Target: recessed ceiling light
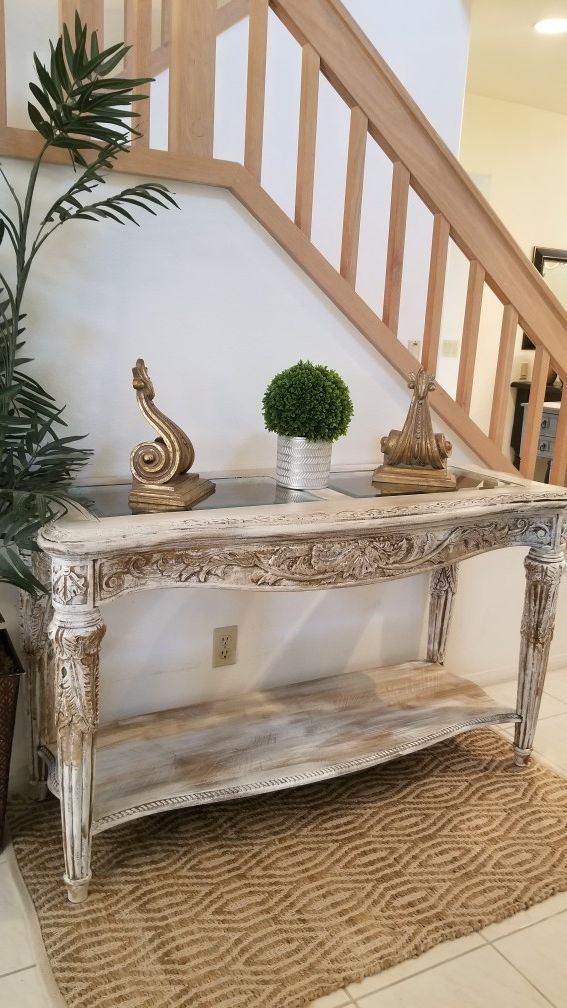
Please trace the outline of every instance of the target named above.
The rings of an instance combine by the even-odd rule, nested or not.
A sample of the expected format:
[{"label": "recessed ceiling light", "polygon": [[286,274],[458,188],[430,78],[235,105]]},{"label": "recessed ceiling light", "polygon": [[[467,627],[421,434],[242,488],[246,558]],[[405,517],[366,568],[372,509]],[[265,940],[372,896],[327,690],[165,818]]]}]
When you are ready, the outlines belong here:
[{"label": "recessed ceiling light", "polygon": [[534,26],[535,31],[542,34],[558,34],[567,33],[567,18],[548,18],[537,22]]}]

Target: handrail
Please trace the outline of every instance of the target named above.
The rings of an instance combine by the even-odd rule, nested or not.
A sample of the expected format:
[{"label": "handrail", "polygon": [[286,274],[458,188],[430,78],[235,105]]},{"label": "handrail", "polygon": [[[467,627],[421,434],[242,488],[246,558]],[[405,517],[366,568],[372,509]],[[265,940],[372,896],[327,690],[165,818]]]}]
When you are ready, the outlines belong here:
[{"label": "handrail", "polygon": [[411,173],[412,186],[433,213],[441,213],[450,224],[452,238],[469,259],[479,261],[485,269],[490,286],[504,304],[511,303],[518,309],[521,324],[534,342],[544,342],[554,362],[562,372],[567,372],[567,314],[460,164],[339,0],[273,0],[272,8],[300,42],[308,41],[319,54],[323,72],[349,103],[355,102],[368,117],[371,133],[392,159],[402,161]]}]

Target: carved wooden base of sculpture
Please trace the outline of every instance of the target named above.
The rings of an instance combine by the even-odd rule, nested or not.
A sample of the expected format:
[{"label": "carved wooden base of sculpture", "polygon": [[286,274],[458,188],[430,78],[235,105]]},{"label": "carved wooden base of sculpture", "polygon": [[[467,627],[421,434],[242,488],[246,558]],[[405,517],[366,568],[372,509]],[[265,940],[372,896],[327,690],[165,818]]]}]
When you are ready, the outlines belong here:
[{"label": "carved wooden base of sculpture", "polygon": [[205,499],[215,492],[215,484],[209,480],[202,479],[196,474],[181,474],[167,483],[157,484],[144,483],[134,478],[128,500],[130,509],[134,513],[150,513],[189,510],[196,504]]},{"label": "carved wooden base of sculpture", "polygon": [[372,483],[387,483],[391,489],[393,484],[397,493],[426,492],[434,492],[440,490],[456,490],[456,477],[445,469],[421,468],[409,468],[398,466],[390,466],[385,464],[378,467],[373,473]]}]

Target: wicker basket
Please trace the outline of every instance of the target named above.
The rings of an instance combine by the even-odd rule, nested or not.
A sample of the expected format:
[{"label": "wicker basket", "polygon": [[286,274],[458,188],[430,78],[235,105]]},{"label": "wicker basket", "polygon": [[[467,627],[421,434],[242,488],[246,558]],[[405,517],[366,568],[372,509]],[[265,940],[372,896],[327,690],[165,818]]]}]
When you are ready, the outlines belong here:
[{"label": "wicker basket", "polygon": [[4,840],[4,832],[10,764],[20,677],[23,670],[7,630],[0,615],[0,852],[3,848]]}]

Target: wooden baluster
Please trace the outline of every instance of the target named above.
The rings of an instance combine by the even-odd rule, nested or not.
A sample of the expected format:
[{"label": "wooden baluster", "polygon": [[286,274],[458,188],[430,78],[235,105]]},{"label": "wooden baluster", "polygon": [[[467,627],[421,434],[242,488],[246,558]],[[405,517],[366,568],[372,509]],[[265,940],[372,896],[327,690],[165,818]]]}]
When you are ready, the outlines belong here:
[{"label": "wooden baluster", "polygon": [[397,336],[399,317],[407,214],[410,174],[406,167],[400,162],[394,162],[393,170],[388,245],[382,319],[391,331]]},{"label": "wooden baluster", "polygon": [[518,313],[512,305],[505,305],[503,314],[499,350],[493,396],[493,400],[489,430],[489,437],[499,448],[503,448],[504,433],[508,406],[510,395],[510,385],[518,322]]},{"label": "wooden baluster", "polygon": [[261,169],[263,138],[265,89],[268,12],[268,0],[250,0],[246,117],[244,165],[259,182],[261,175]]},{"label": "wooden baluster", "polygon": [[536,346],[531,386],[529,399],[524,420],[522,442],[520,451],[521,455],[520,473],[528,478],[533,480],[534,475],[541,424],[550,360],[549,353],[541,346]]},{"label": "wooden baluster", "polygon": [[161,45],[165,46],[169,45],[171,37],[171,0],[161,0]]},{"label": "wooden baluster", "polygon": [[80,15],[81,13],[81,4],[80,0],[59,0],[59,22],[61,27],[66,24],[71,34],[71,37],[74,38],[74,32],[75,14],[78,9]]},{"label": "wooden baluster", "polygon": [[249,12],[249,0],[226,0],[225,3],[218,7],[216,21],[216,29],[217,35],[222,33],[247,16]]},{"label": "wooden baluster", "polygon": [[216,38],[215,28],[216,0],[171,0],[170,82],[169,89],[169,151],[212,159],[213,151],[215,74]]},{"label": "wooden baluster", "polygon": [[[563,392],[562,396],[555,436],[552,464],[550,470],[549,482],[564,487],[567,473],[567,393]],[[565,375],[561,375],[564,390],[567,386],[567,380]]]},{"label": "wooden baluster", "polygon": [[104,42],[104,0],[81,0],[80,5],[80,11],[83,22],[87,25],[89,39],[92,31],[97,31],[99,46],[102,50]]},{"label": "wooden baluster", "polygon": [[446,270],[450,232],[450,226],[446,219],[440,214],[436,214],[434,218],[428,287],[422,351],[422,364],[427,371],[432,374],[436,374],[444,294]]},{"label": "wooden baluster", "polygon": [[296,186],[295,222],[309,238],[311,234],[317,123],[320,60],[318,55],[309,44],[304,44],[302,52],[302,68],[297,167]]},{"label": "wooden baluster", "polygon": [[470,410],[480,321],[485,272],[479,261],[472,260],[470,264],[460,357],[456,396],[456,401],[468,414]]},{"label": "wooden baluster", "polygon": [[59,0],[59,15],[60,25],[67,24],[72,38],[74,38],[75,11],[78,11],[83,22],[87,25],[89,37],[91,32],[96,30],[98,34],[99,46],[103,48],[104,10],[104,0]]},{"label": "wooden baluster", "polygon": [[[124,0],[124,38],[126,43],[132,47],[128,53],[125,62],[125,76],[135,78],[151,76],[151,42],[152,0]],[[142,136],[132,141],[132,146],[149,147],[150,117],[150,85],[146,84],[138,92],[149,96],[145,101],[135,103],[132,110],[138,113],[138,118],[132,121],[135,128],[141,132]]]},{"label": "wooden baluster", "polygon": [[5,27],[5,17],[4,0],[0,0],[0,58],[2,61],[0,72],[0,126],[7,126],[7,108],[6,85],[6,56],[7,58]]},{"label": "wooden baluster", "polygon": [[364,171],[368,122],[367,118],[361,110],[355,106],[351,110],[344,207],[340,268],[341,275],[354,287],[356,279]]}]

